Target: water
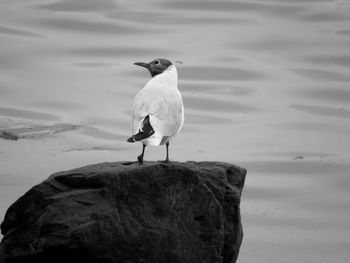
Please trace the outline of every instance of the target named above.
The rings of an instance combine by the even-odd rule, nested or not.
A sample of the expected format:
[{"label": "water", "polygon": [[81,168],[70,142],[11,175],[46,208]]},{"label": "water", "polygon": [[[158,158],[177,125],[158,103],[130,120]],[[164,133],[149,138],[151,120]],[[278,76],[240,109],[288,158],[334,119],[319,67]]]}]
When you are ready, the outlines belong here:
[{"label": "water", "polygon": [[[132,64],[138,61],[149,61],[162,56],[173,61],[179,72],[179,83],[185,105],[185,125],[183,131],[170,145],[170,158],[174,160],[219,160],[237,164],[249,169],[241,205],[245,235],[238,262],[309,262],[348,262],[350,257],[349,161],[350,107],[350,2],[346,0],[300,0],[212,1],[156,1],[68,0],[54,1],[26,0],[8,1],[0,0],[0,129],[10,131],[26,138],[16,141],[0,140],[0,218],[2,219],[8,206],[33,185],[43,180],[51,173],[88,164],[106,161],[134,160],[141,150],[141,145],[125,143],[130,133],[130,107],[133,97],[149,78],[145,70]],[[163,159],[166,155],[164,147],[146,149],[145,160]]]}]

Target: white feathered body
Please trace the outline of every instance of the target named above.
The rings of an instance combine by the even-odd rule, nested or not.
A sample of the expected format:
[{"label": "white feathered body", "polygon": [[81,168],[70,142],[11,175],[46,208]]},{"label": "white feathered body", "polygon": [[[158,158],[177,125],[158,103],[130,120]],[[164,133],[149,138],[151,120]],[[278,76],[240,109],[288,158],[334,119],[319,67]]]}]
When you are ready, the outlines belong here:
[{"label": "white feathered body", "polygon": [[151,78],[142,90],[135,97],[132,108],[132,134],[134,135],[138,133],[142,126],[142,122],[147,115],[149,115],[150,123],[155,132],[153,135],[140,141],[144,144],[147,145],[157,146],[165,143],[178,134],[182,127],[184,122],[184,108],[181,94],[178,89],[177,80],[177,71],[175,66],[171,65],[162,73]]}]

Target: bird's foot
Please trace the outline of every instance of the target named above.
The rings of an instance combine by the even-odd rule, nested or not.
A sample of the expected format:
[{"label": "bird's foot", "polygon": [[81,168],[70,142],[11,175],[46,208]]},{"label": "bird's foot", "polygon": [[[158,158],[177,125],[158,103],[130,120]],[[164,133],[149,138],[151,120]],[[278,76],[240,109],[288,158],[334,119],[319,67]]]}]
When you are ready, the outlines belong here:
[{"label": "bird's foot", "polygon": [[168,158],[162,161],[159,162],[166,163],[170,163],[170,160]]},{"label": "bird's foot", "polygon": [[140,164],[144,163],[143,162],[143,155],[142,154],[137,157],[139,165]]}]

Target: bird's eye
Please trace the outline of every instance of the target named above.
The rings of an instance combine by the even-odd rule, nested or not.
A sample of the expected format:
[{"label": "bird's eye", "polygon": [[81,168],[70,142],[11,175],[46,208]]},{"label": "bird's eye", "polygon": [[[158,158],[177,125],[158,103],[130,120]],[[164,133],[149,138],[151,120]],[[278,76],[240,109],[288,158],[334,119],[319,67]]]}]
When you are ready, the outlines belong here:
[{"label": "bird's eye", "polygon": [[158,64],[160,64],[160,62],[161,61],[157,60],[153,63],[157,65]]}]

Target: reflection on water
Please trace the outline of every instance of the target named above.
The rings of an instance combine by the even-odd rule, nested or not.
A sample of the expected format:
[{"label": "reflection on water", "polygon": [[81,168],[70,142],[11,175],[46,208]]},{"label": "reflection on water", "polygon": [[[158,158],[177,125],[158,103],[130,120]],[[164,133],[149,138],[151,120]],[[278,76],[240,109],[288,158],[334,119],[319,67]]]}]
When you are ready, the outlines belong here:
[{"label": "reflection on water", "polygon": [[350,29],[348,30],[341,30],[337,31],[337,34],[340,35],[346,35],[344,36],[350,35]]},{"label": "reflection on water", "polygon": [[301,6],[280,4],[276,2],[271,4],[269,1],[261,2],[234,1],[194,1],[185,1],[167,2],[164,6],[169,8],[173,8],[185,10],[191,10],[195,11],[199,10],[206,11],[236,12],[242,13],[246,12],[248,13],[252,12],[260,14],[271,15],[276,15],[280,16],[293,13],[297,13],[306,10]]},{"label": "reflection on water", "polygon": [[31,37],[42,37],[42,35],[35,33],[24,30],[13,28],[0,26],[0,34],[7,34],[16,36]]},{"label": "reflection on water", "polygon": [[264,74],[250,70],[243,69],[230,67],[231,68],[223,68],[218,66],[214,67],[204,66],[199,66],[195,67],[184,67],[181,71],[181,78],[184,80],[219,81],[242,81],[246,80],[247,81],[256,80],[264,78]]},{"label": "reflection on water", "polygon": [[36,5],[37,8],[50,10],[54,11],[75,12],[107,12],[112,9],[117,8],[119,8],[115,1],[107,0],[100,0],[97,2],[93,0],[63,0],[59,1],[55,1],[52,3],[47,4],[47,3],[40,4]]},{"label": "reflection on water", "polygon": [[[8,206],[33,184],[43,181],[50,173],[92,163],[135,159],[141,146],[124,142],[130,135],[130,107],[134,96],[149,78],[148,72],[132,64],[138,61],[149,61],[157,57],[164,57],[174,61],[179,73],[179,85],[185,101],[185,126],[180,135],[171,143],[170,158],[177,160],[218,160],[236,163],[249,169],[242,204],[242,214],[245,234],[238,262],[347,262],[349,257],[349,201],[350,97],[349,83],[350,79],[350,2],[346,0],[333,0],[189,1],[152,1],[76,0],[33,1],[0,1],[0,129],[19,134],[19,141],[0,141],[0,219]],[[146,159],[163,159],[164,147],[149,149]]]},{"label": "reflection on water", "polygon": [[107,57],[111,57],[115,56],[115,58],[135,56],[154,56],[158,53],[166,54],[169,53],[171,54],[173,52],[171,50],[161,49],[146,47],[134,47],[126,46],[122,47],[114,46],[104,46],[102,47],[82,47],[65,50],[61,51],[62,52],[69,55],[79,57],[95,57],[100,58]]},{"label": "reflection on water", "polygon": [[304,56],[304,60],[317,65],[320,64],[327,65],[325,66],[330,65],[341,66],[350,67],[350,56],[348,55],[341,55],[343,56],[335,55],[330,55],[326,56],[322,55],[315,55],[311,56]]},{"label": "reflection on water", "polygon": [[289,69],[289,70],[307,78],[314,79],[320,81],[339,82],[350,82],[350,78],[347,74],[343,74],[328,70],[313,69],[295,68],[293,69]]},{"label": "reflection on water", "polygon": [[326,87],[305,88],[295,90],[296,94],[296,95],[302,97],[306,97],[310,99],[316,99],[324,101],[333,101],[336,103],[340,101],[341,102],[348,103],[350,100],[350,93],[347,88]]},{"label": "reflection on water", "polygon": [[58,117],[55,116],[50,114],[40,112],[36,112],[27,110],[16,109],[3,107],[0,107],[0,116],[15,117],[13,118],[31,119],[36,120],[51,121],[58,120]]},{"label": "reflection on water", "polygon": [[329,107],[314,105],[292,105],[291,107],[295,109],[307,112],[313,114],[324,116],[329,117],[327,116],[336,117],[350,119],[350,111],[343,108],[337,108]]}]

